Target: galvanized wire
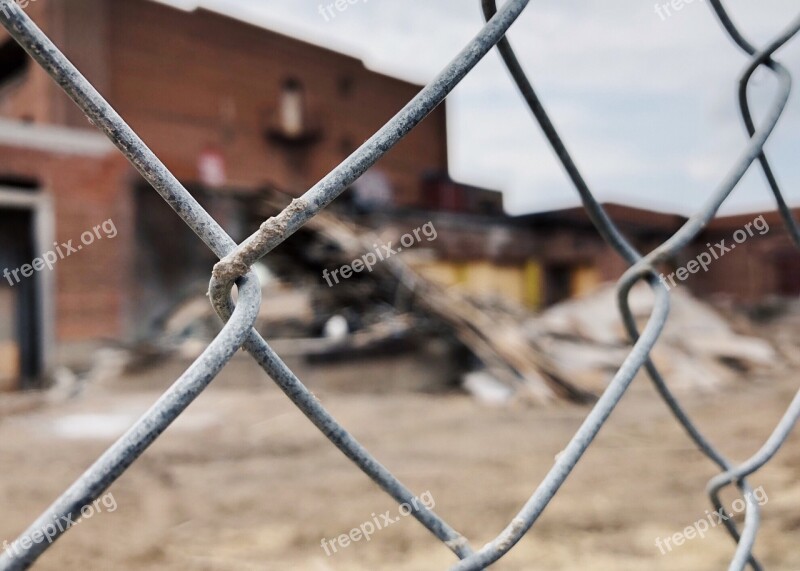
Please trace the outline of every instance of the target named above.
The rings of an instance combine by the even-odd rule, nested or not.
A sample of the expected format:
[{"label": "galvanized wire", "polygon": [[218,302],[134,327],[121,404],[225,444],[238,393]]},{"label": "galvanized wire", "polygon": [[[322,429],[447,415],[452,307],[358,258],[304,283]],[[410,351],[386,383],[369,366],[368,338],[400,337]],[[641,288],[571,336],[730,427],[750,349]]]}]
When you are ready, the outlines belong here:
[{"label": "galvanized wire", "polygon": [[[763,148],[786,107],[791,86],[790,72],[771,56],[800,31],[800,17],[763,49],[757,49],[740,33],[719,0],[710,0],[713,11],[732,40],[752,58],[740,80],[739,103],[749,141],[720,185],[710,195],[705,205],[665,242],[644,257],[630,244],[595,198],[540,101],[505,35],[530,0],[510,0],[498,11],[495,0],[481,0],[487,23],[459,54],[393,118],[341,164],[279,214],[265,222],[256,233],[237,245],[197,202],[146,145],[13,0],[0,0],[0,22],[29,54],[50,75],[221,261],[214,267],[209,288],[212,304],[225,323],[221,333],[161,398],[16,540],[16,556],[9,550],[0,555],[0,571],[27,569],[51,544],[33,541],[27,550],[18,541],[42,530],[57,517],[71,518],[97,498],[147,449],[209,384],[240,347],[248,351],[288,397],[330,441],[397,502],[413,506],[413,516],[462,560],[451,568],[459,571],[483,569],[501,558],[530,530],[586,451],[642,367],[648,372],[656,389],[698,448],[723,471],[708,483],[708,493],[715,508],[721,507],[720,490],[731,484],[737,485],[746,499],[745,525],[740,533],[733,521],[723,521],[738,545],[729,570],[762,569],[752,553],[760,517],[747,477],[759,469],[777,453],[800,417],[800,391],[769,438],[754,456],[737,466],[725,458],[696,427],[649,357],[669,316],[669,290],[657,278],[656,266],[686,246],[708,223],[757,159],[793,240],[800,247],[800,230],[792,217]],[[261,300],[260,287],[250,267],[295,232],[343,192],[431,112],[495,45],[512,77],[574,186],[598,232],[630,266],[619,282],[618,299],[621,316],[633,343],[631,352],[540,485],[509,524],[495,539],[474,553],[465,538],[433,512],[413,501],[414,494],[381,464],[339,424],[253,328]],[[764,65],[779,79],[779,90],[760,128],[753,122],[746,89],[755,70]],[[652,314],[640,334],[629,304],[629,292],[640,281],[646,281],[656,296]],[[235,307],[230,293],[235,284],[240,292]]]}]

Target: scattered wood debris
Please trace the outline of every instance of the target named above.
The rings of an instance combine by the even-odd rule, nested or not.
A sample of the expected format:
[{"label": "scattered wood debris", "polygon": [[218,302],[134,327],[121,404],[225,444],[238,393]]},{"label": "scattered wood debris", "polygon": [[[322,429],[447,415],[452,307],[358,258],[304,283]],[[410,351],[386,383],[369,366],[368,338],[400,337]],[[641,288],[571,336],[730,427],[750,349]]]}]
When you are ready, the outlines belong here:
[{"label": "scattered wood debris", "polygon": [[[652,354],[654,362],[675,388],[711,390],[757,368],[774,366],[780,358],[772,345],[762,338],[738,334],[720,312],[693,297],[684,288],[671,291],[671,307],[668,322]],[[602,390],[612,374],[619,368],[629,351],[630,344],[619,314],[614,285],[608,285],[587,296],[562,303],[527,321],[527,328],[532,341],[540,345],[559,365],[560,371],[586,388],[596,391]],[[652,312],[653,295],[645,284],[641,284],[632,290],[630,301],[632,311],[641,330]]]},{"label": "scattered wood debris", "polygon": [[[596,399],[628,354],[631,346],[619,316],[614,285],[607,285],[590,295],[567,301],[537,315],[497,299],[477,299],[456,288],[445,288],[418,274],[402,255],[389,257],[370,269],[330,287],[322,280],[322,271],[346,264],[374,250],[375,244],[398,239],[356,224],[349,216],[325,209],[256,267],[263,284],[263,304],[256,326],[280,354],[317,363],[415,351],[433,337],[451,339],[449,357],[457,363],[458,378],[442,380],[442,387],[459,384],[479,399],[494,404],[511,401],[547,403],[563,400],[586,402]],[[680,288],[672,291],[672,307],[668,324],[652,355],[672,386],[710,391],[752,369],[773,366],[779,357],[772,344],[760,338],[738,334],[723,315]],[[199,353],[220,327],[205,298],[199,294],[180,303],[164,320],[160,344],[178,350],[187,358]],[[630,304],[642,328],[652,310],[652,294],[645,285],[633,289]],[[254,207],[259,217],[268,218],[281,210],[287,202],[278,195],[266,195]]]}]

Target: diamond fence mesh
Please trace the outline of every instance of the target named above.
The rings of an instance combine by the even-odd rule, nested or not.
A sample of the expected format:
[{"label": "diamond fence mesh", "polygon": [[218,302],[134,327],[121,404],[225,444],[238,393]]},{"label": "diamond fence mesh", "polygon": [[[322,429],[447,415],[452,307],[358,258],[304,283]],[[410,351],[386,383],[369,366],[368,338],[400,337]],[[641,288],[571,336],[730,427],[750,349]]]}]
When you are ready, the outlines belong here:
[{"label": "diamond fence mesh", "polygon": [[[720,493],[726,487],[737,486],[747,505],[742,529],[732,520],[723,521],[736,546],[729,570],[763,569],[752,553],[761,517],[747,478],[775,456],[800,417],[800,391],[766,442],[752,457],[739,464],[727,459],[696,427],[649,356],[669,316],[668,288],[658,278],[657,265],[683,248],[707,225],[753,163],[758,162],[793,241],[800,247],[800,231],[784,199],[764,149],[788,102],[792,76],[772,55],[793,38],[800,29],[800,16],[766,46],[756,47],[743,36],[719,0],[708,1],[730,39],[751,58],[739,81],[739,105],[749,138],[720,185],[710,193],[703,207],[664,243],[646,255],[637,252],[597,202],[550,119],[505,35],[530,0],[509,0],[498,10],[495,0],[481,0],[486,24],[455,58],[395,116],[341,164],[242,243],[237,245],[159,160],[147,146],[13,0],[0,0],[1,24],[106,135],[179,216],[220,259],[214,269],[209,288],[211,302],[225,324],[220,334],[145,414],[17,538],[13,555],[9,549],[0,556],[0,570],[28,569],[52,542],[21,541],[43,532],[54,520],[68,521],[99,497],[147,449],[207,386],[240,348],[248,351],[286,395],[336,447],[398,503],[411,505],[413,516],[459,558],[451,570],[481,570],[503,557],[531,529],[607,420],[640,369],[645,368],[660,395],[694,443],[721,471],[706,487],[715,510],[722,507]],[[513,79],[580,196],[588,214],[600,234],[631,266],[618,283],[619,311],[633,344],[629,355],[541,483],[506,528],[482,548],[474,551],[466,539],[434,512],[414,501],[414,494],[339,424],[253,328],[261,300],[260,286],[250,267],[290,236],[335,199],[428,115],[495,45],[499,51]],[[756,125],[750,110],[747,88],[754,71],[763,65],[778,79],[778,90],[760,125]],[[642,280],[654,291],[655,305],[643,331],[639,331],[628,301],[629,291]],[[234,284],[239,289],[236,305],[230,297]],[[55,539],[67,530],[58,528]]]}]

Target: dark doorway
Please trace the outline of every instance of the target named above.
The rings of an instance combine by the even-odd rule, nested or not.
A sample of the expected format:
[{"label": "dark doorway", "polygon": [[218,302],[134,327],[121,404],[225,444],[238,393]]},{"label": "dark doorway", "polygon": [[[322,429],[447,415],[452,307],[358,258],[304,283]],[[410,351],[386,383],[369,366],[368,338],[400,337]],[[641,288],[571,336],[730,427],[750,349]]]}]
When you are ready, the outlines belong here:
[{"label": "dark doorway", "polygon": [[30,264],[34,256],[34,211],[27,209],[1,209],[0,214],[0,271],[4,271],[0,283],[0,388],[32,388],[37,386],[42,372],[42,333],[39,328],[42,305],[38,293],[40,275],[36,273],[29,277],[23,277],[18,271],[14,277],[13,272],[26,264]]},{"label": "dark doorway", "polygon": [[549,306],[568,299],[571,295],[572,266],[565,264],[552,264],[545,267],[545,305]]}]

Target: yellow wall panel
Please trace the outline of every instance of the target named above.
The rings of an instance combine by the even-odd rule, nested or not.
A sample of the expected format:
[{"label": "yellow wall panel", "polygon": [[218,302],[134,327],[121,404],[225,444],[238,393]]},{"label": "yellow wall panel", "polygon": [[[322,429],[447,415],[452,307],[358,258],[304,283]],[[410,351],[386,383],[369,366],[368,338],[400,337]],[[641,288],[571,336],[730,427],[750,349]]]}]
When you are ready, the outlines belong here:
[{"label": "yellow wall panel", "polygon": [[570,292],[572,297],[583,295],[590,292],[598,287],[601,282],[601,277],[598,269],[593,266],[587,265],[577,266],[572,272]]}]

